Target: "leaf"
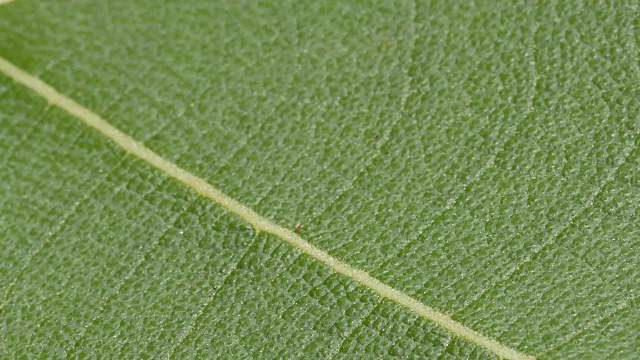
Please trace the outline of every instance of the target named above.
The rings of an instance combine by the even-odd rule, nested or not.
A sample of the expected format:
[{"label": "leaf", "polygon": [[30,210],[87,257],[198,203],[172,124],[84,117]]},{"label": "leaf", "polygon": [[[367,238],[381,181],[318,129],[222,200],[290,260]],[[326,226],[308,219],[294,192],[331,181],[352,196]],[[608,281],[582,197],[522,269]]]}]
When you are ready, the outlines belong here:
[{"label": "leaf", "polygon": [[[633,358],[640,346],[637,304],[639,278],[638,226],[640,142],[637,10],[623,4],[578,6],[572,2],[514,5],[497,2],[276,2],[116,2],[19,0],[0,7],[0,55],[91,111],[167,160],[207,181],[274,223],[291,230],[301,223],[297,235],[330,255],[509,348],[541,358]],[[1,353],[7,357],[333,358],[492,358],[494,349],[469,341],[358,282],[266,231],[260,232],[219,205],[124,149],[55,103],[4,76],[0,78],[0,223]]]}]

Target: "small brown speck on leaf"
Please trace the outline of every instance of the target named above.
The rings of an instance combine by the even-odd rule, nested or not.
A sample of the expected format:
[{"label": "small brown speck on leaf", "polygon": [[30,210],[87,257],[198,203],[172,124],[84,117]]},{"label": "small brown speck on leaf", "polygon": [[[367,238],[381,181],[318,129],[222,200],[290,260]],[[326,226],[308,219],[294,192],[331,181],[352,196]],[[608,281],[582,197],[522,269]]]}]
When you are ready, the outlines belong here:
[{"label": "small brown speck on leaf", "polygon": [[301,225],[298,221],[295,225],[294,230],[295,232],[299,232],[300,231],[302,226]]}]

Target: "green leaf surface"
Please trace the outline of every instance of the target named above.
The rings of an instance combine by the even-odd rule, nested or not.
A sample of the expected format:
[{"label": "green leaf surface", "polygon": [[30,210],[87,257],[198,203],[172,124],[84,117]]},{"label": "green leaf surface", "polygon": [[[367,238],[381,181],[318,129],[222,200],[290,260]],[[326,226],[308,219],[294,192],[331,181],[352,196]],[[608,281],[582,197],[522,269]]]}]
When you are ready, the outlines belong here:
[{"label": "green leaf surface", "polygon": [[[480,333],[522,353],[542,358],[636,358],[640,347],[640,64],[638,58],[640,14],[636,3],[461,1],[159,1],[18,0],[0,6],[0,56],[39,78],[170,161],[200,177],[277,224],[292,229],[300,222],[300,236],[324,251]],[[338,273],[275,236],[257,231],[227,210],[122,149],[94,129],[6,76],[0,76],[0,350],[2,358],[97,357],[132,358],[474,358],[493,358],[496,354],[387,299],[356,280]]]}]

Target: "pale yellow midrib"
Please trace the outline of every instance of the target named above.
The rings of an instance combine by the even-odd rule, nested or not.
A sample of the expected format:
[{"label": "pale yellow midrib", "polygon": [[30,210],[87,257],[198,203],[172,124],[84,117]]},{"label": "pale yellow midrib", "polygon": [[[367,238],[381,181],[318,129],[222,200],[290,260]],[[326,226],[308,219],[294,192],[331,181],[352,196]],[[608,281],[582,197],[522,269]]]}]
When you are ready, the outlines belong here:
[{"label": "pale yellow midrib", "polygon": [[0,0],[0,5],[6,4],[11,2],[15,0]]},{"label": "pale yellow midrib", "polygon": [[121,131],[93,112],[60,93],[46,83],[24,71],[0,56],[0,71],[43,97],[51,104],[59,107],[105,135],[129,153],[142,159],[168,175],[184,183],[200,194],[218,203],[260,231],[275,235],[298,249],[302,252],[323,263],[336,272],[353,279],[374,291],[381,297],[389,299],[434,322],[446,329],[456,336],[463,338],[488,350],[500,357],[508,359],[535,359],[533,357],[518,351],[473,330],[420,302],[407,294],[380,281],[367,273],[337,259],[308,242],[292,231],[280,226],[261,216],[251,209],[225,194],[201,178],[179,167]]}]

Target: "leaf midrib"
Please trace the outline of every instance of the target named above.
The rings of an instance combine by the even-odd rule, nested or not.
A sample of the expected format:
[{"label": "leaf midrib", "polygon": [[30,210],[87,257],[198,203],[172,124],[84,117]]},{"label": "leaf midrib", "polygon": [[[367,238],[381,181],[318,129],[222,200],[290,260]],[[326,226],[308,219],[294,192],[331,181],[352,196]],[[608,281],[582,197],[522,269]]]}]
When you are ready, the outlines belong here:
[{"label": "leaf midrib", "polygon": [[0,71],[17,82],[32,90],[53,105],[58,107],[82,121],[87,125],[94,128],[110,139],[127,152],[147,162],[166,174],[185,184],[201,195],[210,199],[224,207],[252,226],[258,232],[266,232],[274,235],[306,254],[328,266],[334,271],[350,278],[366,286],[383,298],[389,299],[407,308],[421,316],[440,325],[455,335],[481,346],[503,358],[514,359],[533,359],[532,356],[522,353],[475,331],[413,298],[407,294],[382,282],[365,272],[337,259],[303,239],[297,234],[268,220],[238,201],[230,197],[201,178],[177,166],[115,127],[95,113],[62,94],[49,85],[6,60],[0,56]]}]

